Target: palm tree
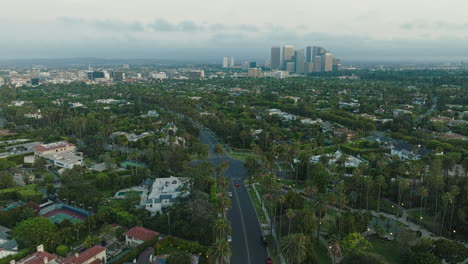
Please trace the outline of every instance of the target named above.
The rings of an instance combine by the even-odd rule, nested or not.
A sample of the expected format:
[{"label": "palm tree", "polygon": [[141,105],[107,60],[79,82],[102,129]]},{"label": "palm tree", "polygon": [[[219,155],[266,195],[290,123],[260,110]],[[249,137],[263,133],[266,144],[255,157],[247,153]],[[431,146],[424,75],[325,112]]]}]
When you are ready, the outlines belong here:
[{"label": "palm tree", "polygon": [[444,207],[443,212],[442,222],[441,223],[440,234],[441,236],[443,232],[444,222],[445,222],[446,210],[448,204],[453,202],[453,197],[451,193],[449,192],[448,192],[442,195],[442,203]]},{"label": "palm tree", "polygon": [[424,212],[424,207],[425,203],[424,202],[427,197],[428,197],[429,193],[428,188],[427,188],[423,186],[423,187],[420,188],[419,193],[419,194],[421,198],[420,202],[421,200],[420,221],[420,225],[422,225],[422,216]]},{"label": "palm tree", "polygon": [[318,188],[310,181],[308,181],[306,187],[305,186],[304,192],[309,199],[312,206],[312,199],[313,195],[314,195],[318,193]]},{"label": "palm tree", "polygon": [[282,235],[282,226],[283,210],[283,204],[285,203],[286,199],[287,198],[283,195],[281,195],[278,197],[278,201],[280,204],[280,208],[279,225],[279,235],[280,239]]},{"label": "palm tree", "polygon": [[231,248],[229,242],[225,239],[220,239],[215,241],[213,245],[208,249],[208,254],[214,258],[217,264],[220,264],[229,263],[229,258],[231,257],[232,253]]},{"label": "palm tree", "polygon": [[[460,190],[458,186],[452,186],[451,191],[452,199],[451,206],[452,206],[451,210],[450,225],[450,229],[452,228],[453,221],[453,217],[455,204],[456,198],[458,195]],[[449,232],[450,234],[453,232]],[[450,231],[452,230],[448,230]]]},{"label": "palm tree", "polygon": [[364,178],[364,181],[366,185],[366,210],[370,209],[369,208],[369,189],[372,185],[372,178],[370,176],[366,176],[368,177]]},{"label": "palm tree", "polygon": [[217,240],[225,239],[227,235],[228,235],[232,232],[232,228],[230,224],[226,219],[222,218],[217,218],[214,223],[213,227],[215,232],[216,238]]},{"label": "palm tree", "polygon": [[318,223],[317,234],[317,241],[319,241],[320,231],[322,222],[322,218],[324,214],[328,204],[328,197],[324,194],[317,194],[314,201],[314,206],[316,210],[317,219]]},{"label": "palm tree", "polygon": [[288,264],[303,264],[307,256],[307,238],[304,234],[300,233],[293,233],[295,234],[290,234],[282,239],[280,243],[280,251],[282,256],[286,259]]},{"label": "palm tree", "polygon": [[333,239],[333,240],[329,248],[330,248],[330,253],[332,254],[333,258],[333,264],[336,264],[336,257],[342,257],[343,253],[343,247],[340,240],[336,239]]},{"label": "palm tree", "polygon": [[286,213],[286,217],[287,217],[289,221],[288,234],[292,233],[291,232],[291,224],[292,220],[295,216],[295,211],[292,209],[288,209]]},{"label": "palm tree", "polygon": [[221,174],[218,178],[217,182],[219,190],[218,188],[219,191],[224,191],[226,190],[230,183],[230,182],[227,178],[226,176],[222,175]]},{"label": "palm tree", "polygon": [[218,167],[219,163],[219,159],[221,155],[222,153],[223,155],[223,150],[221,145],[220,144],[216,144],[218,145],[215,145],[214,150],[215,155],[216,153],[216,167]]},{"label": "palm tree", "polygon": [[342,219],[343,215],[343,211],[346,206],[348,202],[348,200],[347,196],[343,193],[339,193],[337,199],[337,203],[338,207],[340,210],[340,215],[338,219],[339,222],[338,227],[339,233],[341,238],[343,223]]},{"label": "palm tree", "polygon": [[376,179],[376,183],[378,187],[378,197],[377,212],[380,213],[380,209],[381,193],[381,189],[384,183],[385,183],[385,179],[383,175],[378,175]]},{"label": "palm tree", "polygon": [[225,219],[226,217],[226,213],[227,209],[231,207],[231,200],[224,191],[223,193],[218,193],[217,196],[218,209],[221,214],[222,214]]},{"label": "palm tree", "polygon": [[398,202],[397,209],[397,213],[396,217],[399,217],[399,209],[401,205],[404,194],[405,191],[408,190],[409,186],[408,182],[405,179],[401,178],[400,178],[397,183],[398,187],[398,196],[397,198]]}]

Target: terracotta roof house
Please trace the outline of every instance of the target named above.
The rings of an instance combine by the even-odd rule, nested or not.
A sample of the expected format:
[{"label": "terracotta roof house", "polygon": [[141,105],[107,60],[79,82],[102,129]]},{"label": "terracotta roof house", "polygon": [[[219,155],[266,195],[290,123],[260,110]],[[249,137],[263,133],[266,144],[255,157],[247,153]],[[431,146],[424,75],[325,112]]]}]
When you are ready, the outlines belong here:
[{"label": "terracotta roof house", "polygon": [[29,255],[18,261],[14,261],[14,260],[10,261],[10,264],[56,264],[58,263],[55,255],[52,254],[45,251],[44,252],[44,247],[43,245],[39,245],[38,247],[37,245],[37,252],[33,253],[34,254]]},{"label": "terracotta roof house", "polygon": [[76,254],[68,257],[59,263],[61,264],[96,264],[105,263],[107,262],[106,253],[106,248],[102,246],[97,245],[91,248],[90,248],[79,254]]},{"label": "terracotta roof house", "polygon": [[88,249],[81,253],[70,256],[62,260],[58,258],[53,254],[44,251],[44,245],[39,245],[36,252],[18,261],[11,260],[9,264],[96,264],[107,263],[106,248],[98,245]]},{"label": "terracotta roof house", "polygon": [[159,236],[159,233],[151,230],[140,227],[137,226],[132,228],[125,233],[126,243],[126,245],[130,246],[135,247],[143,243],[152,239],[157,236]]}]

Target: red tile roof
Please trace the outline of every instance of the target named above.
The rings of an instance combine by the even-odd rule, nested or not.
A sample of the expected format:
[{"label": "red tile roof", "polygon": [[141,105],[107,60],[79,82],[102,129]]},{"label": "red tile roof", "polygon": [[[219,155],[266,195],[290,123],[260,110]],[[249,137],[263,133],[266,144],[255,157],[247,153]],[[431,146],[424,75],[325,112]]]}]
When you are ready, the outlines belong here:
[{"label": "red tile roof", "polygon": [[50,144],[43,144],[35,147],[35,150],[42,152],[44,151],[48,151],[61,148],[67,147],[69,146],[73,146],[73,144],[65,140],[65,141],[58,142]]},{"label": "red tile roof", "polygon": [[154,237],[159,235],[160,234],[156,232],[151,230],[146,229],[142,227],[133,227],[125,233],[125,235],[139,240],[146,241],[150,240]]},{"label": "red tile roof", "polygon": [[55,259],[56,258],[55,255],[52,254],[47,252],[36,252],[16,262],[19,264],[44,264],[44,258],[47,258],[49,262]]},{"label": "red tile roof", "polygon": [[[106,250],[106,248],[98,245],[88,249],[77,256],[73,255],[66,258],[61,262],[59,263],[64,264],[80,264],[85,262],[91,259],[102,252]],[[96,260],[90,263],[96,264],[94,263],[100,263],[100,260],[99,262],[95,262]]]}]

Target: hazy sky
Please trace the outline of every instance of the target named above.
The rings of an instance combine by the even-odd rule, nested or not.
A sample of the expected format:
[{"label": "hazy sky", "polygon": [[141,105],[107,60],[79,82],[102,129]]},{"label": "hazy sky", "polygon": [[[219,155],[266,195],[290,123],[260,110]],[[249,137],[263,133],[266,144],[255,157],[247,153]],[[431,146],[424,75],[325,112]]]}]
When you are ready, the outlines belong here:
[{"label": "hazy sky", "polygon": [[234,56],[238,58],[268,58],[271,46],[288,44],[302,48],[308,45],[321,45],[331,50],[333,54],[345,60],[393,60],[397,59],[418,60],[455,60],[468,59],[468,0],[319,0],[164,0],[15,0],[2,2],[0,21],[0,59],[31,58],[65,58],[74,57],[180,59],[186,58],[193,60],[203,59],[216,60],[223,56]]}]

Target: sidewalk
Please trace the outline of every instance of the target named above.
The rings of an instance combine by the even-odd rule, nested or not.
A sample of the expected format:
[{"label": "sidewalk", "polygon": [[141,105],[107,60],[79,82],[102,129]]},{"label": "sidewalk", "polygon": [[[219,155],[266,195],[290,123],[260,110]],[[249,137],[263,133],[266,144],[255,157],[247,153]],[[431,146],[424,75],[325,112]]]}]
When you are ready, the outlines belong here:
[{"label": "sidewalk", "polygon": [[[279,241],[275,230],[273,228],[272,232],[272,236],[275,242],[275,245],[278,250],[278,252],[280,259],[281,264],[286,264],[286,262],[283,257],[279,252],[280,244],[279,246]],[[262,207],[262,211],[269,225],[271,226],[271,220],[269,216],[267,211],[263,205]],[[255,186],[255,184],[250,185],[252,186],[255,193],[256,197],[258,201],[261,201],[260,195],[257,190]],[[258,216],[257,217],[258,219]]]}]

